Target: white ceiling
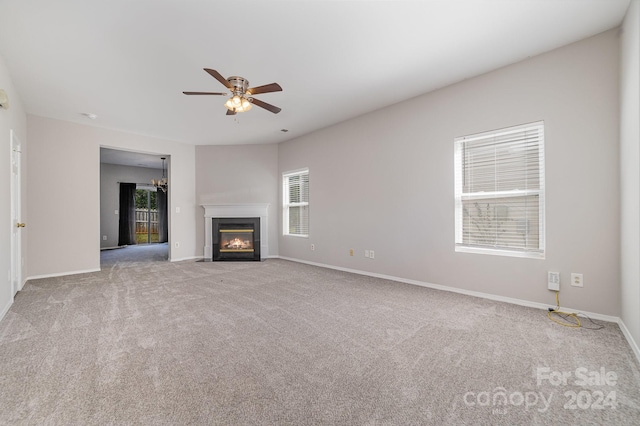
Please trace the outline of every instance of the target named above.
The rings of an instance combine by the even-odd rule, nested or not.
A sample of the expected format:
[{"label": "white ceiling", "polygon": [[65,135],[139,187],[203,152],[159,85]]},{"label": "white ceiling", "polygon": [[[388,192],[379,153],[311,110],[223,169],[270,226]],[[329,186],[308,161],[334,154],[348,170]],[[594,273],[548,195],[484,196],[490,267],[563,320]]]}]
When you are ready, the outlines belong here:
[{"label": "white ceiling", "polygon": [[100,163],[112,164],[139,167],[158,169],[162,170],[163,166],[162,157],[166,158],[164,165],[167,170],[169,167],[170,156],[166,155],[157,155],[135,152],[104,148],[100,148]]},{"label": "white ceiling", "polygon": [[[27,113],[195,144],[273,143],[283,141],[433,90],[619,26],[631,0],[547,0],[297,1],[129,0],[0,0],[0,47]],[[248,79],[253,87],[278,81],[284,92],[257,95],[258,99],[283,108],[277,116],[256,106],[249,112],[226,117],[223,96],[183,96],[182,91],[226,91],[222,85],[202,70],[206,67],[216,69],[224,76],[239,75]],[[97,120],[86,119],[82,112],[96,113]]]}]

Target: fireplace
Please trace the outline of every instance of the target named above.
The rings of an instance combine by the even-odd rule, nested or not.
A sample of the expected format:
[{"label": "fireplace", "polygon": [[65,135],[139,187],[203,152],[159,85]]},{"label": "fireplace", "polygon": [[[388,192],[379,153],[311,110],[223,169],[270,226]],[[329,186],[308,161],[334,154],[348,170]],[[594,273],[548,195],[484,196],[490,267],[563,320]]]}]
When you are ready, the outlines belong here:
[{"label": "fireplace", "polygon": [[212,218],[212,261],[260,261],[260,217],[247,218],[243,217],[241,218]]},{"label": "fireplace", "polygon": [[245,203],[243,204],[202,204],[204,211],[204,235],[203,260],[206,262],[213,261],[213,219],[234,219],[259,218],[259,231],[254,228],[254,236],[259,239],[254,241],[254,249],[259,248],[259,256],[263,260],[269,256],[268,234],[269,224],[268,217],[269,203]]}]

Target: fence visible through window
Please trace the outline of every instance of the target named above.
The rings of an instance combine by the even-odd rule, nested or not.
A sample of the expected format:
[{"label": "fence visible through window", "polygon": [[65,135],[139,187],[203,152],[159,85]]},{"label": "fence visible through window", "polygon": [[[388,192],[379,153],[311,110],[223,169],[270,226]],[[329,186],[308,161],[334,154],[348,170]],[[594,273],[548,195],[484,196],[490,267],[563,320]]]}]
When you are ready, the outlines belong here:
[{"label": "fence visible through window", "polygon": [[136,192],[135,227],[136,233],[136,244],[142,244],[155,243],[159,242],[158,210],[157,199],[157,194],[155,190],[144,188],[137,188]]},{"label": "fence visible through window", "polygon": [[139,244],[159,242],[158,221],[158,210],[136,209],[135,213],[136,221],[136,242]]}]

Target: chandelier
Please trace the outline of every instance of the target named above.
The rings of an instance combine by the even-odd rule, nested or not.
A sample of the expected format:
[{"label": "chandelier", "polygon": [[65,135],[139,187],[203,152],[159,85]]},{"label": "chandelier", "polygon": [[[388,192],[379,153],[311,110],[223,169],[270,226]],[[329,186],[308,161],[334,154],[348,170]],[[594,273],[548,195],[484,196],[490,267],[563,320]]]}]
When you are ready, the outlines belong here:
[{"label": "chandelier", "polygon": [[158,190],[160,190],[166,193],[168,188],[168,180],[166,176],[165,162],[166,158],[167,157],[161,157],[163,166],[163,174],[162,179],[157,180],[153,179],[151,181],[154,186]]}]

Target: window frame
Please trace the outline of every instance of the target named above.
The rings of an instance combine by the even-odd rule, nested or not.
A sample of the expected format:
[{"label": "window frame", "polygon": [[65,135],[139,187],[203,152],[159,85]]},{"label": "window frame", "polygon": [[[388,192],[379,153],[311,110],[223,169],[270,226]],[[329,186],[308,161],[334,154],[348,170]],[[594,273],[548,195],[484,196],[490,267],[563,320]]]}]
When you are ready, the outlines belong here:
[{"label": "window frame", "polygon": [[[544,121],[530,123],[454,138],[454,177],[455,217],[455,251],[460,252],[540,259],[544,259],[546,254],[545,191],[545,142]],[[526,131],[527,130],[536,130],[539,136],[537,143],[539,182],[539,187],[534,189],[476,192],[463,193],[464,180],[463,175],[463,154],[465,147],[465,143],[489,139],[510,134]],[[501,198],[528,197],[533,195],[538,197],[538,249],[520,249],[513,247],[497,246],[463,243],[463,229],[464,213],[463,200],[493,200]]]},{"label": "window frame", "polygon": [[[309,209],[310,202],[306,201],[291,203],[289,199],[289,193],[290,177],[307,175],[307,180],[309,180],[309,168],[303,168],[282,173],[282,185],[283,193],[282,198],[283,202],[282,206],[283,214],[282,218],[283,222],[282,235],[301,238],[309,238],[309,217],[307,216],[306,228],[307,232],[306,234],[289,233],[289,209],[292,207],[306,207]],[[309,198],[310,188],[308,184],[307,189],[307,201]],[[303,186],[299,189],[303,192]],[[300,217],[300,221],[303,221],[302,217]]]}]

